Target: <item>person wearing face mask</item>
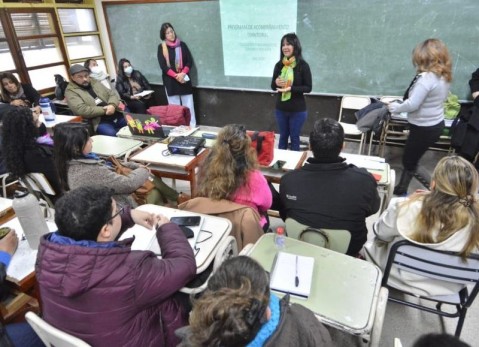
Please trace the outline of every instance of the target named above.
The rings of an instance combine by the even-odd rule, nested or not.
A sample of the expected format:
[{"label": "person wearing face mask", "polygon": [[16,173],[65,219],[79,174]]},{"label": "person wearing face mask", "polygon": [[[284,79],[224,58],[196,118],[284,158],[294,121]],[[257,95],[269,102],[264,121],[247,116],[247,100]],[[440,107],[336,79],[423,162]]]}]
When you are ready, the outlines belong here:
[{"label": "person wearing face mask", "polygon": [[118,71],[117,75],[116,88],[122,100],[124,101],[131,112],[136,113],[145,114],[148,107],[152,106],[151,101],[151,94],[143,97],[136,96],[134,95],[147,90],[152,90],[148,81],[138,70],[134,70],[129,60],[125,58],[121,58],[118,64]]},{"label": "person wearing face mask", "polygon": [[192,91],[192,85],[189,74],[193,64],[193,59],[187,45],[177,37],[174,29],[170,23],[162,23],[160,31],[160,38],[163,42],[158,45],[158,49],[157,56],[160,67],[162,71],[162,77],[166,92],[169,104],[177,105],[181,105],[189,108],[191,115],[190,126],[195,127],[196,121]]},{"label": "person wearing face mask", "polygon": [[280,60],[275,64],[271,85],[272,90],[278,91],[275,114],[278,124],[280,136],[278,149],[287,149],[288,145],[288,138],[291,138],[291,149],[298,152],[300,148],[300,135],[301,129],[307,117],[307,112],[304,94],[312,91],[312,78],[310,68],[308,64],[302,57],[301,51],[302,51],[299,39],[294,33],[287,33],[281,40],[281,45]]},{"label": "person wearing face mask", "polygon": [[97,61],[94,59],[87,59],[84,63],[84,67],[88,69],[90,72],[90,77],[96,80],[101,82],[103,85],[109,89],[114,89],[110,79],[110,76],[104,71],[99,67]]},{"label": "person wearing face mask", "polygon": [[73,113],[89,120],[94,132],[101,135],[114,136],[122,127],[126,126],[126,122],[121,112],[119,112],[120,98],[116,92],[107,88],[100,82],[91,78],[88,69],[79,64],[75,64],[70,67],[71,82],[68,85],[65,91],[65,95],[69,107]]}]

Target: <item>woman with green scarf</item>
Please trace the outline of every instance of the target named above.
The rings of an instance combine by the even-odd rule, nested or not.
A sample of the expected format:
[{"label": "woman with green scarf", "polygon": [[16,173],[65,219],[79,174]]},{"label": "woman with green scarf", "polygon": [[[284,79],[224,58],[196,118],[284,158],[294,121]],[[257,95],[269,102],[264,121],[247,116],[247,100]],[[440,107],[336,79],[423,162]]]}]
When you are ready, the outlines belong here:
[{"label": "woman with green scarf", "polygon": [[289,137],[291,140],[291,149],[297,151],[300,149],[300,135],[301,129],[307,117],[307,112],[304,94],[312,91],[312,78],[310,68],[307,62],[302,58],[301,51],[301,45],[299,39],[295,33],[288,33],[282,37],[281,41],[280,60],[275,66],[271,84],[271,89],[278,91],[275,114],[278,124],[280,136],[278,149],[287,149]]}]

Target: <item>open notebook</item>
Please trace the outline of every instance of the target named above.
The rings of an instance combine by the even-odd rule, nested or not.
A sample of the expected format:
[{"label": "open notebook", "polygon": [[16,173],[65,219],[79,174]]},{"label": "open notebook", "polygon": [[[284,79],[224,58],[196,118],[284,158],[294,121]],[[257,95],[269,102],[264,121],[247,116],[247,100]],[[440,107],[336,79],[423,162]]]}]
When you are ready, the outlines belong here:
[{"label": "open notebook", "polygon": [[314,264],[314,258],[312,257],[303,256],[282,252],[278,252],[272,267],[270,286],[272,290],[291,294],[299,297],[306,298],[310,296]]}]

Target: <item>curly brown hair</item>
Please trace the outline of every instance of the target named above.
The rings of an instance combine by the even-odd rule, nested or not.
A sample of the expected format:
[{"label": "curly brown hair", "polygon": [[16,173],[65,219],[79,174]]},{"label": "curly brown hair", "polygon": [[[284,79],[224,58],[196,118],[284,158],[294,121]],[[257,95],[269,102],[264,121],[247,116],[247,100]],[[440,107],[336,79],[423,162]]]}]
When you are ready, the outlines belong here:
[{"label": "curly brown hair", "polygon": [[226,125],[219,133],[216,142],[204,162],[201,166],[199,172],[197,196],[210,198],[215,200],[228,199],[234,194],[239,187],[243,186],[249,173],[258,167],[258,163],[255,150],[251,147],[251,140],[246,132],[246,128],[242,125]]},{"label": "curly brown hair", "polygon": [[435,39],[428,39],[418,44],[413,51],[412,60],[413,64],[416,68],[418,73],[425,72],[432,72],[439,76],[444,78],[447,82],[451,82],[452,78],[452,62],[446,45],[441,40]]}]

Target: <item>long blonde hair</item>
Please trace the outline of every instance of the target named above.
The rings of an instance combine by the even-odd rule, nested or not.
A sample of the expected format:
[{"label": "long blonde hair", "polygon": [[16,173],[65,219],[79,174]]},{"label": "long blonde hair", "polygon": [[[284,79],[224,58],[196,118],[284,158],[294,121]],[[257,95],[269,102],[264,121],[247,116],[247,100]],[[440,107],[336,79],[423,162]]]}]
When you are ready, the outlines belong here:
[{"label": "long blonde hair", "polygon": [[413,49],[412,59],[413,65],[417,68],[417,73],[426,72],[432,72],[439,76],[444,78],[447,82],[451,82],[452,78],[452,65],[450,56],[446,45],[441,40],[435,39],[428,39],[420,43]]},{"label": "long blonde hair", "polygon": [[[476,195],[478,190],[479,176],[474,166],[462,157],[454,156],[448,156],[441,159],[436,166],[432,178],[434,185],[431,192],[411,198],[410,202],[422,198],[422,206],[416,221],[416,227],[412,234],[411,239],[421,243],[439,243],[449,238],[459,230],[469,225],[470,229],[469,238],[461,253],[462,258],[466,257],[479,246],[479,206]],[[434,228],[440,230],[434,239],[431,233]]]},{"label": "long blonde hair", "polygon": [[251,141],[244,126],[240,125],[226,125],[219,133],[215,144],[211,149],[209,154],[200,168],[198,182],[197,196],[204,197],[208,197],[215,200],[228,199],[245,183],[249,172],[257,168],[258,164],[256,154],[254,150],[251,146]]}]

